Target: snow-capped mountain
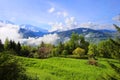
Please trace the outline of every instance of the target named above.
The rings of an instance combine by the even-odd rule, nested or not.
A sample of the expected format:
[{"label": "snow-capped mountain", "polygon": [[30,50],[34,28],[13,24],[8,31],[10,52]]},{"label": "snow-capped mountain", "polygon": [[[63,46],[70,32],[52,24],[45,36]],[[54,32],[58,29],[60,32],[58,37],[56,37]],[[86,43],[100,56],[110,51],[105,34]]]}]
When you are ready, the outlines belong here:
[{"label": "snow-capped mountain", "polygon": [[48,31],[39,27],[31,25],[32,24],[23,24],[19,26],[21,27],[20,28],[28,30],[35,32],[40,32],[38,31],[42,32],[47,33]]}]

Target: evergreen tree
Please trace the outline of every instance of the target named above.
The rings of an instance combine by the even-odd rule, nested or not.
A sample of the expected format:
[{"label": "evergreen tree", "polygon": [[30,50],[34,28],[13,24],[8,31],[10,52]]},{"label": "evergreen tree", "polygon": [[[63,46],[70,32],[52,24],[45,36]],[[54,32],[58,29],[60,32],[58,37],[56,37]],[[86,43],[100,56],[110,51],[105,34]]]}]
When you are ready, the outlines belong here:
[{"label": "evergreen tree", "polygon": [[116,41],[112,39],[110,39],[116,46],[120,46],[120,27],[116,26],[118,25],[113,24],[117,30],[118,32],[118,37],[116,38],[117,40]]},{"label": "evergreen tree", "polygon": [[18,55],[20,55],[21,51],[21,47],[22,48],[20,43],[19,41],[16,45],[16,46],[15,50]]},{"label": "evergreen tree", "polygon": [[4,48],[5,50],[9,50],[10,48],[10,43],[7,37],[5,41]]},{"label": "evergreen tree", "polygon": [[[116,40],[111,39],[110,38],[111,42],[116,46],[114,47],[118,49],[114,52],[118,53],[116,55],[117,60],[118,59],[120,59],[120,27],[116,26],[118,25],[113,24],[117,30],[118,31],[118,35],[116,39]],[[115,56],[115,55],[114,54],[114,56]]]},{"label": "evergreen tree", "polygon": [[94,58],[95,59],[96,54],[97,56],[97,46],[94,44],[90,44],[88,48],[89,48],[88,55],[89,58]]},{"label": "evergreen tree", "polygon": [[0,42],[0,51],[1,53],[4,49],[4,44],[3,46],[1,39]]}]

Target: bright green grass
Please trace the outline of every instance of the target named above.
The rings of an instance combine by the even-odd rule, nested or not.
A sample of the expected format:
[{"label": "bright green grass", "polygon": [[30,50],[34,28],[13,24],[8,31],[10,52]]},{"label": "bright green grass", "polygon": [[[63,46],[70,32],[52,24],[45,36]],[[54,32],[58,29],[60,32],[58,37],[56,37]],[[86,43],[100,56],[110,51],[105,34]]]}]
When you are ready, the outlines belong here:
[{"label": "bright green grass", "polygon": [[[44,59],[40,59],[26,58],[21,57],[19,58],[21,61],[25,66],[27,70],[27,73],[31,76],[40,78],[38,79],[41,80],[110,80],[112,76],[112,78],[120,79],[119,78],[118,72],[117,74],[114,69],[107,63],[106,59],[102,60],[98,60],[98,66],[96,66],[88,65],[87,61],[89,60],[78,59],[64,58],[55,57],[55,58]],[[120,64],[116,64],[119,65],[120,65]]]}]

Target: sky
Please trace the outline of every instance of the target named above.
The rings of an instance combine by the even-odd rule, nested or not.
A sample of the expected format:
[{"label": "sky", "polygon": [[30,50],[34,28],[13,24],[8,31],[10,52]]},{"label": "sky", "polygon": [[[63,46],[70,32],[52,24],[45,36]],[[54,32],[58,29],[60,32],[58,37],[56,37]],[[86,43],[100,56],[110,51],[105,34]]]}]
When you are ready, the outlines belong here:
[{"label": "sky", "polygon": [[50,31],[61,30],[61,31],[75,28],[82,27],[80,26],[89,28],[91,27],[95,29],[102,29],[104,28],[109,29],[113,29],[113,27],[111,25],[114,23],[118,24],[120,23],[116,21],[119,19],[120,19],[120,0],[0,0],[0,20],[9,20],[19,25],[22,24],[30,24],[41,27],[42,28],[47,29]]}]

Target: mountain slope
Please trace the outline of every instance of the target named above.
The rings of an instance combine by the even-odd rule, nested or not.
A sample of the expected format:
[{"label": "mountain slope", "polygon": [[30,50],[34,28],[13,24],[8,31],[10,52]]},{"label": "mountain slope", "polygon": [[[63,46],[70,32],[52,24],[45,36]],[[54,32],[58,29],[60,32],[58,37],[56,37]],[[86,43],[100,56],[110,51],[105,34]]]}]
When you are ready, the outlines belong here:
[{"label": "mountain slope", "polygon": [[40,32],[38,31],[43,32],[45,33],[48,32],[48,31],[37,26],[34,26],[30,24],[23,24],[19,26],[21,27],[20,28],[28,30],[35,32]]}]

